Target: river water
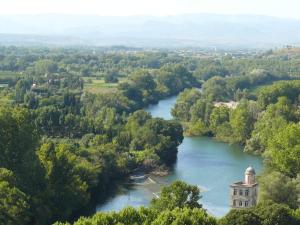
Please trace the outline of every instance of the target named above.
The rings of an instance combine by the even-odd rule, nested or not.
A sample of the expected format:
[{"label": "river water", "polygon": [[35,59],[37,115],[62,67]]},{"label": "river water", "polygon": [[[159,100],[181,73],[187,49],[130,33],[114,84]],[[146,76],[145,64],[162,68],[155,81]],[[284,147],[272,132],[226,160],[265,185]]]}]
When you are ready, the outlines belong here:
[{"label": "river water", "polygon": [[[255,169],[258,175],[262,168],[262,160],[260,157],[251,155],[243,152],[240,146],[223,143],[207,137],[185,137],[179,148],[177,161],[169,175],[162,177],[151,177],[153,180],[147,180],[142,183],[120,185],[115,193],[104,202],[97,206],[97,211],[102,211],[119,210],[127,206],[133,206],[135,207],[148,205],[151,200],[159,191],[162,186],[167,185],[176,180],[182,180],[190,184],[197,185],[201,190],[202,198],[200,201],[204,207],[213,215],[219,217],[224,215],[230,210],[229,205],[229,184],[244,179],[244,172],[247,167],[252,165]],[[146,110],[151,113],[153,117],[160,117],[166,119],[171,119],[172,117],[170,112],[176,100],[176,97],[172,97],[161,101],[158,104],[149,106]]]}]

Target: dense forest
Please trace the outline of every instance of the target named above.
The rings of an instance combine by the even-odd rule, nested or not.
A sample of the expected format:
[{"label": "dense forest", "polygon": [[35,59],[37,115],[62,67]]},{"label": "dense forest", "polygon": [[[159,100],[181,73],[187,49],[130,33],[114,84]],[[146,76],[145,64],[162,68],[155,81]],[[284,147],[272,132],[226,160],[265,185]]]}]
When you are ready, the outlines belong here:
[{"label": "dense forest", "polygon": [[[299,105],[300,95],[299,54],[291,54],[287,51],[280,50],[276,52],[269,51],[256,59],[237,59],[235,63],[224,58],[221,70],[217,62],[211,66],[213,72],[209,69],[203,69],[194,76],[200,76],[204,82],[201,90],[193,88],[187,89],[180,94],[172,111],[173,116],[183,124],[185,135],[205,135],[212,136],[221,141],[237,144],[244,146],[244,151],[254,154],[260,154],[264,159],[264,171],[259,178],[260,187],[259,198],[260,202],[271,201],[277,204],[284,204],[293,209],[300,208],[300,154],[299,145],[300,129],[299,125],[300,119],[300,112]],[[236,67],[238,63],[242,67]],[[291,224],[282,222],[281,224]]]},{"label": "dense forest", "polygon": [[1,155],[0,160],[1,174],[1,224],[49,224],[58,220],[66,220],[76,217],[84,207],[94,198],[104,198],[106,192],[116,182],[134,171],[152,171],[161,167],[167,167],[176,160],[177,147],[183,140],[181,123],[154,118],[142,108],[163,98],[178,93],[184,89],[194,86],[197,82],[190,71],[178,63],[180,58],[161,53],[108,53],[103,51],[74,49],[44,49],[6,48],[2,47],[0,53],[1,84],[0,131]]},{"label": "dense forest", "polygon": [[[71,221],[78,219],[83,209],[95,198],[104,199],[110,187],[135,171],[152,172],[161,168],[168,168],[176,160],[177,148],[183,139],[183,135],[209,135],[223,141],[244,145],[246,151],[263,155],[265,159],[265,171],[261,179],[260,204],[248,210],[232,211],[219,221],[208,214],[197,201],[201,198],[199,188],[177,181],[169,187],[162,188],[160,199],[153,200],[148,208],[127,208],[117,213],[99,213],[89,218],[81,218],[74,224],[240,224],[299,224],[300,216],[300,174],[299,127],[300,55],[269,51],[265,53],[236,56],[228,54],[211,54],[201,57],[192,54],[185,56],[174,51],[145,51],[120,47],[104,49],[100,48],[42,48],[0,47],[0,203],[0,224],[51,224],[57,221]],[[180,93],[172,113],[175,119],[168,121],[153,117],[142,109],[162,99]]]}]

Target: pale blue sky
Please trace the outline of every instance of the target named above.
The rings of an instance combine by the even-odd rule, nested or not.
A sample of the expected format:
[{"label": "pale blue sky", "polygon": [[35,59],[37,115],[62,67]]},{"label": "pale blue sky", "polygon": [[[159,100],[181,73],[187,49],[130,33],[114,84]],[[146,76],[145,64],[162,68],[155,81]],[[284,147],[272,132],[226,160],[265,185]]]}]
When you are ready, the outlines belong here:
[{"label": "pale blue sky", "polygon": [[71,14],[82,14],[105,15],[123,16],[124,15],[153,15],[160,16],[189,13],[205,13],[228,14],[254,14],[296,18],[300,19],[300,0],[0,0],[0,14],[39,14],[48,13]]}]

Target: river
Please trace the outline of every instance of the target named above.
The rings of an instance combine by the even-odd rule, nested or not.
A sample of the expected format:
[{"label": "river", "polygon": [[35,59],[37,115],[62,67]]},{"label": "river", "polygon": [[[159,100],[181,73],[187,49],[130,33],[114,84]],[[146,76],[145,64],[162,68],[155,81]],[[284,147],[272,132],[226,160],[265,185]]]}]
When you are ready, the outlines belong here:
[{"label": "river", "polygon": [[[218,217],[225,215],[230,210],[229,205],[229,184],[244,179],[244,172],[247,167],[252,165],[255,169],[258,175],[262,168],[262,160],[260,157],[251,155],[243,152],[240,146],[223,143],[207,137],[185,137],[182,144],[179,146],[178,157],[173,169],[170,174],[164,177],[150,177],[153,179],[139,184],[124,184],[119,186],[116,192],[103,203],[99,204],[96,210],[101,211],[119,210],[127,206],[146,206],[163,185],[169,184],[176,180],[182,180],[190,184],[197,185],[201,190],[202,199],[200,201],[203,206],[210,213]],[[151,113],[153,117],[161,117],[165,119],[172,119],[170,111],[176,101],[176,97],[172,97],[161,101],[158,104],[149,106],[146,110]]]}]

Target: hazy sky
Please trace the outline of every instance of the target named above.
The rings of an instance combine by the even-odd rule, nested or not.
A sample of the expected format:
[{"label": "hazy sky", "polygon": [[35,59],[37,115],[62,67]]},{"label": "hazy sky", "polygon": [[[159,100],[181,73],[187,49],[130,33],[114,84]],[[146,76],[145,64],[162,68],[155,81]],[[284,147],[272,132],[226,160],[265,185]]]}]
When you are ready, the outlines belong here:
[{"label": "hazy sky", "polygon": [[118,16],[129,15],[168,15],[188,13],[206,13],[229,14],[253,14],[268,15],[282,17],[290,17],[300,19],[300,0],[0,0],[0,14],[37,14],[48,13],[73,14],[120,15]]}]

